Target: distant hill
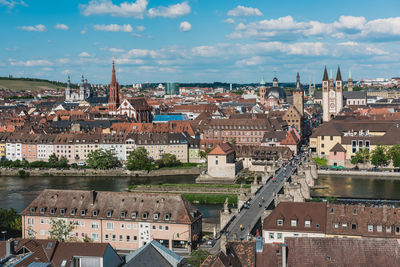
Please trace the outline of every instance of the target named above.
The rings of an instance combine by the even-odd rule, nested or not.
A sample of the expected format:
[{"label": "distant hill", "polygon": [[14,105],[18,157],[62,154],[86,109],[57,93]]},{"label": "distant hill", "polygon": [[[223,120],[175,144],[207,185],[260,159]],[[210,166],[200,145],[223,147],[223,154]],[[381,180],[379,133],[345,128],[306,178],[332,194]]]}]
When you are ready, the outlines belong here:
[{"label": "distant hill", "polygon": [[17,91],[18,90],[36,90],[63,89],[66,87],[66,83],[59,82],[40,79],[28,78],[18,78],[0,77],[0,89],[8,89]]}]

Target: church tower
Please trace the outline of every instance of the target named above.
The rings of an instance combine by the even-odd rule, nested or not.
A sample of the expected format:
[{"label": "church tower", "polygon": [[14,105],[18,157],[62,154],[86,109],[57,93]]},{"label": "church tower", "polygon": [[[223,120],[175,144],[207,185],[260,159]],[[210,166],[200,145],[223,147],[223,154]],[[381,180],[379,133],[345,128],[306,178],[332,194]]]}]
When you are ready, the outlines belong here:
[{"label": "church tower", "polygon": [[329,115],[328,111],[329,99],[329,79],[326,66],[325,67],[322,82],[322,98],[323,116],[323,120],[324,122],[329,120]]},{"label": "church tower", "polygon": [[323,115],[323,121],[326,122],[332,119],[342,110],[343,106],[343,82],[341,74],[340,68],[338,65],[337,73],[335,81],[334,81],[332,73],[328,79],[327,68],[325,67],[323,79],[322,83],[323,83],[322,99]]},{"label": "church tower", "polygon": [[79,99],[77,100],[84,100],[85,96],[84,98],[85,94],[85,82],[84,77],[82,74],[81,81],[79,91]]},{"label": "church tower", "polygon": [[354,88],[353,81],[351,73],[351,70],[349,70],[348,80],[347,85],[348,91],[353,91],[353,86]]},{"label": "church tower", "polygon": [[300,113],[302,117],[304,113],[304,92],[302,89],[302,87],[300,81],[300,76],[298,72],[297,73],[296,89],[294,90],[293,91],[293,104]]},{"label": "church tower", "polygon": [[262,77],[262,79],[260,83],[260,89],[259,87],[260,97],[260,104],[263,105],[265,104],[266,87],[266,83],[264,79],[264,77]]},{"label": "church tower", "polygon": [[343,82],[341,74],[340,67],[338,66],[336,78],[335,84],[336,82],[336,92],[335,96],[336,98],[335,103],[336,101],[336,106],[335,115],[336,115],[342,110],[343,106]]},{"label": "church tower", "polygon": [[67,86],[65,92],[65,100],[66,102],[70,102],[71,100],[71,95],[72,91],[71,87],[70,76],[68,76]]},{"label": "church tower", "polygon": [[118,108],[120,104],[119,95],[119,85],[116,79],[114,58],[113,56],[112,72],[112,76],[110,85],[109,98],[108,106],[110,115],[111,114],[116,114],[117,108]]}]

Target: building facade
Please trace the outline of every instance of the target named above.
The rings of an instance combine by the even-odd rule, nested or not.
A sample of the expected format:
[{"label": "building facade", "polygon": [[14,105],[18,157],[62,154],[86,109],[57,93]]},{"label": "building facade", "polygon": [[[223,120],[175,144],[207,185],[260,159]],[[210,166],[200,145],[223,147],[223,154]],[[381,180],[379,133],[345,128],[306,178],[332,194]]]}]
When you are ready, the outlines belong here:
[{"label": "building facade", "polygon": [[343,82],[339,66],[338,68],[335,82],[332,76],[332,73],[330,78],[328,75],[327,70],[325,66],[323,79],[322,84],[322,97],[323,117],[323,121],[326,122],[333,118],[342,110],[343,106]]}]

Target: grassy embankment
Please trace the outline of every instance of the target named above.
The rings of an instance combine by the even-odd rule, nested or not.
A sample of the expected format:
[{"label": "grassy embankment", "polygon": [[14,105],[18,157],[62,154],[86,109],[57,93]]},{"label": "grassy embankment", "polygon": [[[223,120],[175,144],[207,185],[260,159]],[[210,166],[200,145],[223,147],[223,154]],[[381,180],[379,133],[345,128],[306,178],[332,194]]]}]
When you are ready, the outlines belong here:
[{"label": "grassy embankment", "polygon": [[45,90],[64,89],[65,87],[54,84],[50,82],[44,81],[33,81],[14,79],[0,79],[0,89],[18,90]]},{"label": "grassy embankment", "polygon": [[318,166],[328,166],[328,160],[324,158],[320,158],[316,157],[312,159],[317,163]]}]

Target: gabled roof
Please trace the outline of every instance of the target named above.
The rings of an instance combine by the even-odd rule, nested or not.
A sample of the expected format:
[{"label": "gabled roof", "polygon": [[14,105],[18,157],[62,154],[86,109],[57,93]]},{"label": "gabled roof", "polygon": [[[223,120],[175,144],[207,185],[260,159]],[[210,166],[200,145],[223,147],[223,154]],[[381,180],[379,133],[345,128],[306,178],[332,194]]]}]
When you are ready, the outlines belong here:
[{"label": "gabled roof", "polygon": [[158,267],[158,266],[162,267],[167,266],[176,267],[180,265],[184,259],[158,242],[154,240],[150,241],[152,242],[146,244],[146,245],[131,253],[126,256],[126,267],[134,266],[153,267]]},{"label": "gabled roof", "polygon": [[226,155],[230,154],[234,152],[234,150],[231,144],[229,143],[224,143],[220,145],[219,145],[208,154],[209,155]]},{"label": "gabled roof", "polygon": [[346,149],[340,144],[338,143],[330,149],[330,152],[345,152],[346,154]]}]

